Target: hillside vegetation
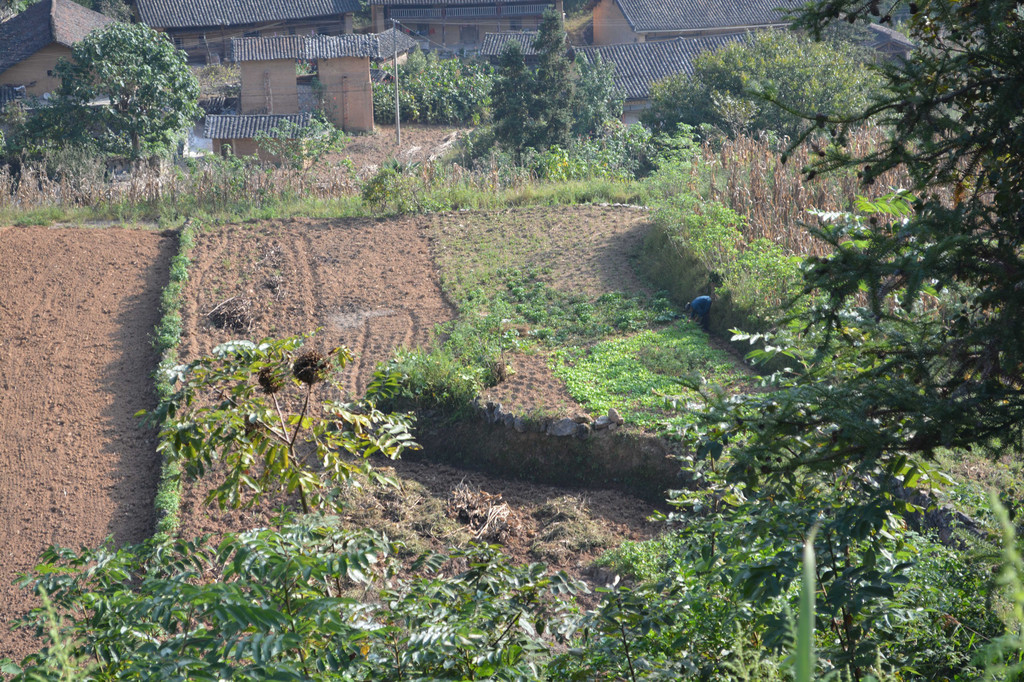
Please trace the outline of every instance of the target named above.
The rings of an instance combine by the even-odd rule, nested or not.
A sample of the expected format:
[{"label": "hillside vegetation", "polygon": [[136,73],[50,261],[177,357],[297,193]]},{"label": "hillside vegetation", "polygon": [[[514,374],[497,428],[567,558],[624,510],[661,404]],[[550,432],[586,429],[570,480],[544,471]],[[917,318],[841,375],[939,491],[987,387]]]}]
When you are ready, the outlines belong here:
[{"label": "hillside vegetation", "polygon": [[[112,181],[94,150],[36,139],[0,179],[4,219],[13,223],[142,219],[181,230],[157,334],[159,404],[145,415],[160,434],[159,534],[148,545],[48,550],[23,584],[45,598],[25,621],[45,642],[39,654],[2,668],[11,679],[631,680],[1017,680],[1024,674],[1024,560],[1019,549],[1020,463],[1024,434],[1024,247],[1019,229],[1024,200],[1020,147],[1024,14],[1011,0],[975,4],[930,0],[908,5],[907,30],[920,47],[905,60],[865,66],[858,53],[802,42],[830,70],[815,93],[786,98],[793,68],[781,36],[707,57],[694,80],[663,84],[655,129],[605,120],[619,103],[599,94],[610,75],[569,61],[557,17],[545,19],[535,71],[515,48],[503,54],[488,101],[481,86],[491,73],[416,57],[408,77],[470,79],[462,110],[422,87],[419,112],[477,126],[456,144],[420,160],[388,158],[359,178],[340,150],[280,169],[233,157],[181,161]],[[557,399],[535,406],[530,423],[568,422],[574,439],[602,418],[616,444],[659,442],[679,469],[665,487],[661,532],[620,542],[589,514],[584,496],[563,495],[533,509],[529,525],[488,492],[460,485],[444,504],[396,477],[387,460],[416,453],[418,429],[467,424],[514,385],[532,396],[517,370],[556,390]],[[854,21],[889,11],[875,2],[839,0],[805,6],[797,27],[819,39],[840,15]],[[180,500],[259,519],[236,531],[194,539],[181,523]],[[388,354],[371,368],[332,340],[378,317],[389,319]],[[439,322],[432,335],[416,316],[404,263],[416,263]],[[686,304],[701,293],[713,298],[708,333],[688,317]],[[242,223],[298,217],[338,222],[302,223],[301,239],[288,226]],[[681,88],[706,107],[670,118]],[[396,503],[386,486],[401,486],[422,509]],[[530,525],[532,534],[527,556],[514,531]],[[329,292],[345,308],[329,310],[314,292]],[[308,333],[324,318],[330,344]],[[333,290],[348,269],[351,292]],[[405,229],[404,245],[383,244]]]}]

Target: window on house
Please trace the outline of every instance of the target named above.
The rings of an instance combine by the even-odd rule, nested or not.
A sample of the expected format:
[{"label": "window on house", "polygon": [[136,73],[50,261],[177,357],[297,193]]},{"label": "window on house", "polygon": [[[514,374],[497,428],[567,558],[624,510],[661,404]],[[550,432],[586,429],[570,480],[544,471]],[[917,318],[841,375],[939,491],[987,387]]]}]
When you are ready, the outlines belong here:
[{"label": "window on house", "polygon": [[417,24],[416,30],[419,35],[424,36],[429,36],[429,24],[419,23],[421,24]]},{"label": "window on house", "polygon": [[509,31],[518,31],[522,30],[522,24],[521,20],[517,19],[510,20]]},{"label": "window on house", "polygon": [[183,49],[184,45],[184,40],[180,37],[174,37],[173,40],[173,44],[176,48],[181,49]]},{"label": "window on house", "polygon": [[316,30],[317,34],[322,35],[329,35],[331,32],[331,28],[327,26],[319,26]]}]

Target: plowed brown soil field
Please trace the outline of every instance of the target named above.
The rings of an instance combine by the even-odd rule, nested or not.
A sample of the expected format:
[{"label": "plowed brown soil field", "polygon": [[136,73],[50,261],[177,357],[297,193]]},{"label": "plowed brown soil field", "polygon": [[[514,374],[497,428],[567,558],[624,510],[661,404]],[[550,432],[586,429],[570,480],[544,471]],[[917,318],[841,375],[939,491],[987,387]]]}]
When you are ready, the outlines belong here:
[{"label": "plowed brown soil field", "polygon": [[152,373],[158,360],[150,345],[151,332],[158,321],[160,292],[168,281],[168,263],[176,243],[171,233],[116,229],[0,228],[0,554],[0,656],[19,659],[34,647],[28,634],[8,632],[10,621],[32,605],[29,596],[10,584],[20,572],[28,570],[46,545],[97,546],[108,536],[118,543],[143,541],[153,530],[153,498],[159,471],[154,432],[142,427],[133,413],[154,404]]},{"label": "plowed brown soil field", "polygon": [[218,227],[200,235],[194,253],[186,304],[183,310],[184,336],[179,356],[186,360],[201,356],[226,340],[289,336],[321,329],[317,339],[328,347],[346,345],[357,358],[344,372],[344,388],[353,393],[364,390],[378,362],[387,359],[396,347],[428,346],[435,324],[449,320],[454,313],[442,294],[426,235],[415,217],[391,220],[357,219],[330,221],[296,219]]}]

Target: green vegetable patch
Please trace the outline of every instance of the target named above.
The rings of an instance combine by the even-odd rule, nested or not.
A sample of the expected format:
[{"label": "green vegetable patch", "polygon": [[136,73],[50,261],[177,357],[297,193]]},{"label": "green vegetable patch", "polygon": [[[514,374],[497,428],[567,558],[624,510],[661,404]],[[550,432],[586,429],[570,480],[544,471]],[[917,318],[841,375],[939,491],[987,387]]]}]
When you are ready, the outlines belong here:
[{"label": "green vegetable patch", "polygon": [[629,424],[660,431],[667,425],[679,425],[687,421],[686,409],[674,409],[667,403],[666,396],[679,396],[686,404],[688,396],[697,401],[697,393],[685,386],[682,379],[687,378],[706,383],[730,386],[741,382],[747,378],[736,366],[735,361],[728,353],[710,346],[707,335],[691,322],[681,321],[662,329],[642,331],[633,335],[600,342],[588,348],[572,347],[556,351],[552,357],[552,370],[564,382],[570,394],[593,414],[601,414],[614,407]]}]

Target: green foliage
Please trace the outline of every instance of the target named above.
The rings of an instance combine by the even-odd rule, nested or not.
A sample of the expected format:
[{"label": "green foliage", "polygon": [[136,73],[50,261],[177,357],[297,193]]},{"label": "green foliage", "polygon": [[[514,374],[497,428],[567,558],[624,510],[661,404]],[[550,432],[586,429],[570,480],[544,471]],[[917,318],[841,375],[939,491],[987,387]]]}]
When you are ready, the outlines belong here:
[{"label": "green foliage", "polygon": [[[537,655],[553,642],[564,641],[568,628],[565,599],[581,587],[563,574],[548,574],[540,564],[512,568],[494,548],[476,547],[445,557],[427,555],[412,566],[423,577],[396,579],[393,547],[378,533],[341,531],[331,518],[307,517],[295,525],[228,536],[215,546],[204,540],[157,546],[75,552],[51,548],[35,576],[24,581],[50,597],[70,625],[61,635],[80,641],[75,652],[90,658],[96,676],[105,679],[152,679],[170,674],[179,679],[374,680],[542,679]],[[50,666],[49,656],[60,650],[49,648],[27,659],[13,681],[34,680]],[[45,628],[46,614],[40,608],[31,621]],[[354,595],[369,593],[375,598],[361,602]]]},{"label": "green foliage", "polygon": [[[156,374],[155,389],[159,401],[169,400],[174,394],[174,386],[166,371],[175,366],[178,360],[177,351],[182,332],[181,309],[184,289],[189,277],[188,271],[191,263],[191,254],[199,228],[190,221],[181,227],[178,234],[178,252],[170,259],[169,280],[161,295],[161,318],[156,327],[152,343],[160,358],[159,369]],[[154,536],[159,539],[165,539],[178,529],[181,490],[180,483],[180,464],[171,458],[163,457],[161,472],[154,502],[157,520]]]},{"label": "green foliage", "polygon": [[687,415],[679,415],[666,404],[665,395],[675,395],[677,401],[695,402],[699,394],[689,393],[682,382],[685,376],[696,382],[723,385],[738,379],[733,359],[722,351],[711,348],[706,335],[690,322],[678,322],[673,326],[658,330],[646,330],[630,336],[602,341],[585,350],[571,347],[555,351],[554,374],[563,381],[570,395],[595,414],[605,413],[614,406],[629,423],[653,430],[662,430],[666,423],[685,423],[691,420]]},{"label": "green foliage", "polygon": [[326,388],[342,393],[334,374],[352,360],[350,352],[340,347],[326,353],[303,345],[304,336],[259,342],[233,341],[217,347],[211,356],[161,370],[177,389],[148,416],[161,427],[159,450],[166,459],[177,462],[185,476],[201,477],[216,465],[224,469],[224,479],[208,493],[207,501],[226,507],[252,506],[267,494],[278,492],[299,495],[303,511],[330,504],[336,488],[356,474],[379,478],[366,459],[375,452],[394,459],[406,448],[416,447],[409,433],[409,419],[403,415],[386,414],[378,410],[373,399],[389,397],[395,386],[395,378],[377,375],[364,400],[358,402],[318,401],[314,408],[314,391]]},{"label": "green foliage", "polygon": [[[340,152],[352,139],[320,114],[311,118],[309,125],[303,126],[282,119],[271,133],[259,131],[255,139],[260,149],[297,169],[301,169],[325,160],[328,154]],[[346,160],[350,168],[354,171],[351,160]]]},{"label": "green foliage", "polygon": [[526,167],[531,168],[538,177],[551,181],[564,181],[594,178],[604,178],[626,181],[645,176],[653,168],[662,140],[656,140],[647,129],[637,123],[629,126],[613,123],[605,127],[603,136],[593,138],[574,138],[566,149],[556,145],[545,150],[524,155],[523,162]]},{"label": "green foliage", "polygon": [[507,369],[505,354],[519,347],[518,334],[507,326],[508,305],[496,300],[486,315],[475,314],[438,326],[437,336],[445,339],[444,344],[427,352],[422,350],[399,350],[389,362],[383,364],[379,371],[395,377],[397,386],[394,394],[384,405],[400,409],[410,407],[438,409],[449,415],[458,416],[470,405],[484,387],[494,386],[505,378]]},{"label": "green foliage", "polygon": [[[443,59],[432,53],[425,55],[418,49],[413,49],[405,63],[399,65],[399,91],[401,118],[403,122],[411,122],[438,124],[481,124],[491,103],[492,77],[489,67],[464,62],[458,59]],[[381,123],[394,123],[394,82],[373,84],[374,118]],[[393,73],[393,65],[385,63],[382,68],[385,72]]]},{"label": "green foliage", "polygon": [[[44,110],[38,120],[42,126],[41,136],[50,139],[75,139],[94,136],[103,151],[137,158],[164,150],[201,114],[198,105],[199,87],[186,62],[184,53],[176,49],[165,36],[144,25],[117,23],[93,33],[73,46],[71,61],[60,60],[54,71],[61,81],[54,106]],[[108,105],[90,106],[97,99],[108,99]]]},{"label": "green foliage", "polygon": [[581,58],[575,62],[568,60],[566,34],[559,17],[554,11],[547,11],[543,18],[532,47],[537,50],[538,65],[534,73],[527,68],[521,46],[513,40],[500,56],[499,67],[492,92],[495,141],[504,149],[514,153],[518,162],[527,148],[544,149],[551,147],[567,148],[574,138],[596,135],[621,114],[622,98],[615,90],[613,69],[599,60],[594,65]]},{"label": "green foliage", "polygon": [[498,70],[492,91],[494,130],[494,142],[516,154],[517,160],[521,157],[522,151],[531,144],[534,136],[533,127],[538,123],[531,118],[531,103],[535,85],[531,74],[526,65],[521,46],[517,41],[511,41],[500,56]]},{"label": "green foliage", "polygon": [[617,122],[621,116],[624,99],[615,86],[614,77],[614,64],[604,63],[600,56],[592,63],[581,55],[577,55],[575,62],[577,76],[574,95],[571,101],[572,111],[572,134],[574,138],[594,136],[612,122]]},{"label": "green foliage", "polygon": [[881,81],[869,66],[871,59],[865,50],[844,42],[814,42],[797,34],[784,31],[763,31],[714,51],[703,53],[694,60],[694,74],[675,76],[652,85],[651,108],[644,112],[644,123],[656,129],[673,129],[679,122],[695,126],[710,124],[734,135],[747,132],[768,130],[783,135],[794,135],[804,128],[804,118],[819,115],[846,117],[864,108],[872,95],[881,89]]},{"label": "green foliage", "polygon": [[[712,330],[723,335],[736,328],[770,329],[780,320],[793,313],[802,278],[800,258],[786,255],[778,245],[764,238],[746,242],[742,227],[744,218],[722,204],[703,200],[684,187],[681,192],[657,201],[653,228],[644,243],[644,269],[657,285],[666,288],[677,301],[688,301],[700,294],[712,295],[714,299],[710,320]],[[662,187],[672,183],[665,176],[674,173],[675,164],[665,164],[651,179]]]},{"label": "green foliage", "polygon": [[533,136],[530,142],[533,147],[543,148],[553,145],[564,145],[568,143],[574,122],[571,104],[575,98],[576,73],[574,63],[568,59],[567,52],[568,43],[561,16],[551,8],[544,12],[533,46],[537,53],[538,62],[532,96],[528,101],[528,110],[533,123]]},{"label": "green foliage", "polygon": [[429,352],[421,349],[401,349],[395,352],[394,357],[382,366],[381,371],[399,377],[399,390],[390,403],[399,406],[433,408],[457,413],[468,406],[484,386],[487,369],[483,366],[472,365],[454,354],[450,348],[444,347]]}]

